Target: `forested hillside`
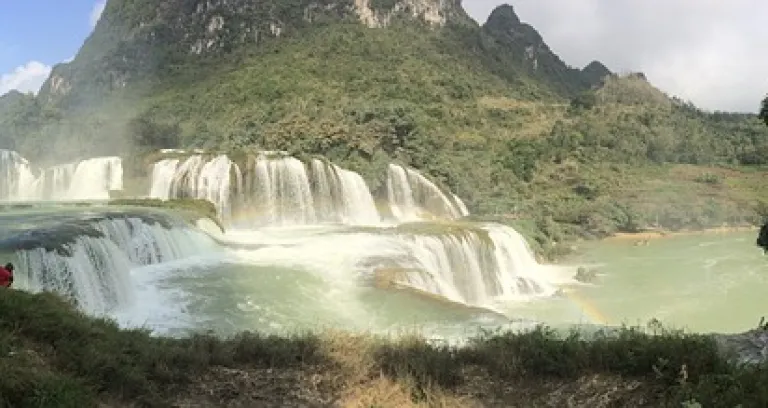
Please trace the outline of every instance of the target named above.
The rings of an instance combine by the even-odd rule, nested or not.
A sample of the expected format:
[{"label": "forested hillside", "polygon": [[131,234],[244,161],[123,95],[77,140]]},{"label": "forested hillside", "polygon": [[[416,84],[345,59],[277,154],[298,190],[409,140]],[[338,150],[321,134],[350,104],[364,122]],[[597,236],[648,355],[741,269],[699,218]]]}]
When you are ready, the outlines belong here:
[{"label": "forested hillside", "polygon": [[145,0],[110,0],[99,24],[73,62],[57,66],[37,98],[12,93],[0,98],[0,143],[32,158],[48,159],[55,150],[57,160],[95,154],[133,155],[159,148],[196,147],[225,151],[248,149],[283,149],[297,155],[321,154],[364,175],[374,190],[380,185],[385,164],[393,160],[417,167],[467,200],[474,214],[526,223],[545,243],[578,235],[601,235],[653,226],[676,228],[755,222],[763,195],[760,168],[768,159],[768,132],[756,115],[703,112],[691,104],[663,94],[640,73],[618,76],[596,60],[582,69],[570,67],[549,48],[539,32],[519,18],[510,5],[497,8],[482,26],[469,19],[458,1],[416,0],[368,1],[355,0],[235,1],[172,0],[159,5]]}]

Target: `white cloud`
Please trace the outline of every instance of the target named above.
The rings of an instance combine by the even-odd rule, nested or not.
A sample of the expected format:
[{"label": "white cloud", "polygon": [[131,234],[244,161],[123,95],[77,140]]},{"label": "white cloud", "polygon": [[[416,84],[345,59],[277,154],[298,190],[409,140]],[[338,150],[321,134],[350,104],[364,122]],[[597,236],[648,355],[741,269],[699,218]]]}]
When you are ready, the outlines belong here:
[{"label": "white cloud", "polygon": [[37,61],[31,61],[26,64],[16,68],[13,72],[0,75],[0,95],[3,95],[12,90],[16,90],[25,93],[32,92],[37,93],[42,85],[50,74],[52,67]]},{"label": "white cloud", "polygon": [[97,24],[105,8],[107,0],[98,0],[92,9],[90,13],[89,18],[91,28],[94,28]]},{"label": "white cloud", "polygon": [[[554,51],[569,64],[580,67],[597,58],[615,72],[643,71],[653,84],[670,94],[691,100],[700,107],[713,110],[756,111],[760,101],[768,91],[768,55],[760,51],[768,48],[768,27],[763,20],[768,13],[768,3],[763,0],[655,0],[633,1],[599,0],[508,0],[514,7],[521,20],[535,27]],[[497,0],[473,0],[465,2],[466,9],[477,21],[484,22],[491,10],[504,2]]]}]

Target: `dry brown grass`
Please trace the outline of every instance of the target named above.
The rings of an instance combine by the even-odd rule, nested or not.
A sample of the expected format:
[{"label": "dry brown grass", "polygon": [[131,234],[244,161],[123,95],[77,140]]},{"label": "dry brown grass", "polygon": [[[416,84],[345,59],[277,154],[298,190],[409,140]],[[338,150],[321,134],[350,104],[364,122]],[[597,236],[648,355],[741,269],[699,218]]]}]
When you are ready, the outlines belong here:
[{"label": "dry brown grass", "polygon": [[[208,336],[194,336],[184,339],[151,338],[146,332],[120,330],[115,324],[76,313],[70,305],[51,295],[34,295],[7,290],[0,300],[0,406],[115,407],[525,407],[641,407],[676,406],[695,397],[708,406],[734,406],[736,402],[748,402],[753,406],[766,406],[768,371],[762,367],[737,367],[726,362],[712,337],[670,333],[653,337],[636,330],[624,330],[586,340],[574,335],[564,338],[545,328],[526,334],[504,333],[482,335],[463,348],[434,344],[416,335],[400,334],[397,339],[333,331],[282,336],[269,336],[246,332],[226,341]],[[680,381],[681,366],[687,366],[685,381]],[[745,384],[734,389],[730,384]]]},{"label": "dry brown grass", "polygon": [[413,397],[417,392],[417,387],[409,377],[393,379],[384,375],[379,368],[376,358],[376,352],[380,339],[368,335],[354,334],[337,331],[329,331],[324,334],[323,341],[324,352],[331,358],[333,368],[325,373],[327,379],[339,393],[338,406],[347,408],[368,407],[400,407],[404,408],[431,407],[466,407],[466,401],[451,394],[436,388],[427,393],[425,401],[414,402]]}]

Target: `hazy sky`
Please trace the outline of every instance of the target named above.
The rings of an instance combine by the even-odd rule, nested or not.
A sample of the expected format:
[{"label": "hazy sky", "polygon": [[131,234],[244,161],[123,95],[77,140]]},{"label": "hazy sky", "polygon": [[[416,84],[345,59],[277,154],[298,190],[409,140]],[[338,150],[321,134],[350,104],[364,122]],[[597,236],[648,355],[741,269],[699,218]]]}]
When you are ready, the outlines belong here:
[{"label": "hazy sky", "polygon": [[[643,71],[653,84],[670,94],[691,100],[702,108],[713,110],[757,111],[760,101],[768,91],[768,1],[764,0],[507,0],[507,4],[512,4],[521,20],[534,26],[553,50],[568,64],[581,67],[595,59],[600,60],[614,72]],[[464,0],[465,9],[477,20],[483,22],[494,7],[505,2],[493,0]]]},{"label": "hazy sky", "polygon": [[95,20],[103,9],[104,0],[0,0],[3,5],[0,15],[0,95],[11,89],[18,89],[22,91],[37,91],[42,83],[47,77],[53,64],[61,62],[73,57],[95,24]]},{"label": "hazy sky", "polygon": [[[595,58],[601,61],[614,71],[643,71],[653,84],[670,94],[691,100],[701,107],[712,110],[756,111],[759,102],[768,90],[768,0],[508,0],[522,20],[531,24],[539,31],[550,46],[567,64],[582,67]],[[104,5],[104,0],[7,0],[0,15],[0,95],[11,89],[36,92],[49,73],[51,65],[71,58],[91,31]],[[464,0],[464,6],[477,21],[484,22],[491,10],[505,1],[489,0]]]}]

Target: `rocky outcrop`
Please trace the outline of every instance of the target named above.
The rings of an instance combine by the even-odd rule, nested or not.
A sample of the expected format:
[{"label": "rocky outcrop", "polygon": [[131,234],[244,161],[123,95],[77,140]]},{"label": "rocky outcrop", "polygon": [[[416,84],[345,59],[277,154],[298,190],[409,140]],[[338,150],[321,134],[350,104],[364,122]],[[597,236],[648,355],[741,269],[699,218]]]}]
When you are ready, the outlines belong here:
[{"label": "rocky outcrop", "polygon": [[743,364],[763,364],[768,362],[768,329],[764,327],[738,334],[718,334],[714,335],[721,349],[726,355]]},{"label": "rocky outcrop", "polygon": [[87,94],[89,100],[103,93],[122,89],[139,79],[173,73],[176,68],[206,57],[216,58],[287,35],[298,35],[309,26],[345,21],[358,21],[372,28],[385,27],[398,18],[411,18],[435,27],[443,26],[452,18],[466,16],[458,0],[298,0],[294,1],[270,0],[259,1],[241,0],[166,0],[156,6],[139,0],[110,0],[93,33],[87,40],[73,61],[56,66],[39,94],[46,103],[69,100],[69,104],[77,105],[83,102],[83,94]]},{"label": "rocky outcrop", "polygon": [[387,26],[395,17],[403,15],[418,19],[435,26],[442,26],[446,24],[451,17],[463,14],[459,0],[354,0],[355,7],[357,14],[362,22],[368,26],[374,28]]},{"label": "rocky outcrop", "polygon": [[586,66],[581,71],[582,75],[587,82],[593,86],[597,86],[602,84],[605,77],[607,77],[613,74],[605,65],[598,61],[593,61]]},{"label": "rocky outcrop", "polygon": [[515,64],[529,75],[549,83],[554,90],[567,96],[573,96],[598,84],[602,78],[611,73],[604,65],[598,62],[593,62],[582,71],[566,64],[548,46],[541,35],[534,27],[521,21],[515,12],[513,7],[509,5],[503,5],[496,8],[491,14],[483,27],[484,32],[496,41],[502,52],[508,56],[511,64]]},{"label": "rocky outcrop", "polygon": [[756,245],[764,250],[764,252],[768,253],[768,223],[765,223],[761,228],[759,232],[758,237],[756,241]]}]

